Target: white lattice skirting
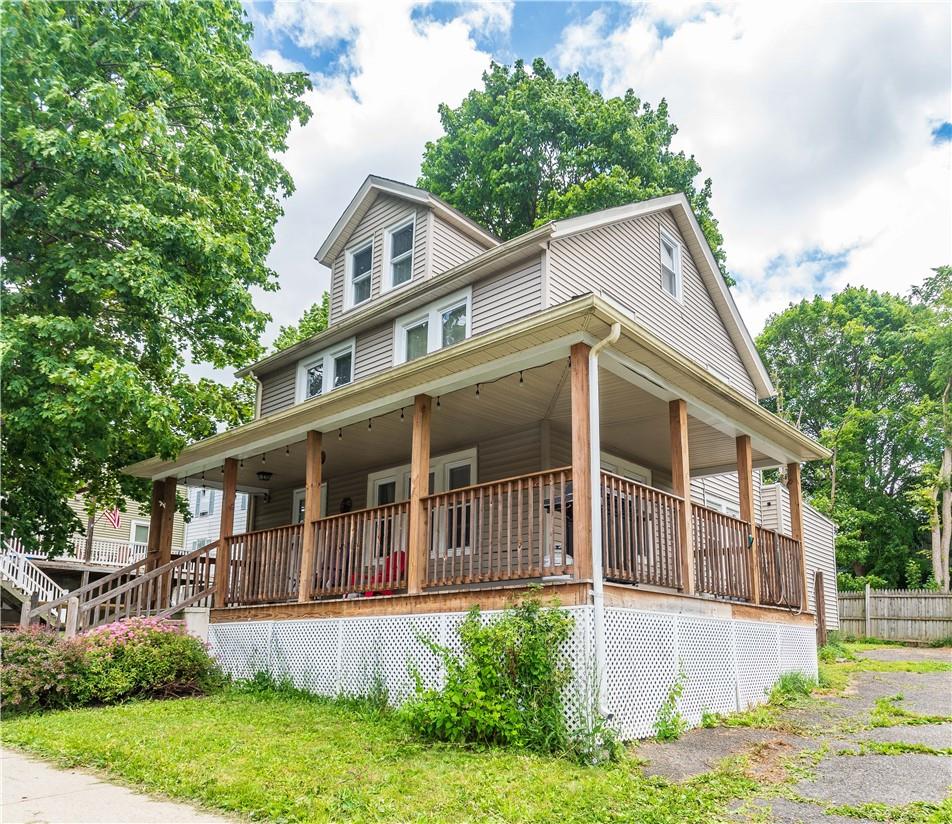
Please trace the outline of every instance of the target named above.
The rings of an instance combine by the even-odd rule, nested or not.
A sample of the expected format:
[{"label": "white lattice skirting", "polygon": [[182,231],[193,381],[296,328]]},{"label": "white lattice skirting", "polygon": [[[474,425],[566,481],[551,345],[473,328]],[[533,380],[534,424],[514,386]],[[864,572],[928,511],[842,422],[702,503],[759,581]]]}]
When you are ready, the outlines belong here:
[{"label": "white lattice skirting", "polygon": [[[700,722],[703,712],[729,712],[760,701],[782,672],[794,670],[817,676],[815,637],[812,627],[708,618],[611,608],[605,610],[607,702],[622,736],[627,739],[650,736],[660,707],[678,674],[683,672],[684,686],[678,709],[692,726]],[[213,652],[226,671],[237,678],[247,678],[260,670],[291,679],[295,685],[326,696],[367,694],[378,680],[396,705],[413,693],[415,671],[426,686],[439,686],[444,675],[439,661],[422,640],[427,637],[453,649],[459,650],[458,626],[465,618],[465,612],[388,617],[261,621],[211,624],[208,633]],[[570,722],[577,722],[592,693],[591,675],[594,670],[593,607],[565,608],[575,619],[575,629],[565,648],[577,676],[569,700]],[[485,621],[500,613],[486,612]]]}]

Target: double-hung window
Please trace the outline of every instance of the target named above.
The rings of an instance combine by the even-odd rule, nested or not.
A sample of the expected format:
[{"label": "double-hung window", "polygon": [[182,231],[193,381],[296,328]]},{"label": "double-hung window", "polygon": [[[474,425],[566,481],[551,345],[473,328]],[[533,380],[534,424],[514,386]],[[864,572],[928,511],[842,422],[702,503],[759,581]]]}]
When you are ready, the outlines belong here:
[{"label": "double-hung window", "polygon": [[415,217],[411,216],[407,219],[386,230],[384,234],[384,254],[385,258],[384,273],[384,289],[389,289],[397,287],[410,281],[412,277],[415,224]]},{"label": "double-hung window", "polygon": [[395,324],[394,361],[398,364],[413,360],[466,339],[471,335],[471,290],[467,289],[453,294],[418,311],[398,319]]},{"label": "double-hung window", "polygon": [[371,296],[371,282],[373,255],[373,244],[371,240],[346,252],[345,267],[345,300],[346,308],[351,308],[368,300]]},{"label": "double-hung window", "polygon": [[296,398],[298,402],[321,395],[352,382],[354,371],[354,339],[352,338],[329,349],[300,361],[298,369]]},{"label": "double-hung window", "polygon": [[662,289],[678,301],[682,300],[681,245],[666,232],[662,231],[660,236],[661,280]]}]

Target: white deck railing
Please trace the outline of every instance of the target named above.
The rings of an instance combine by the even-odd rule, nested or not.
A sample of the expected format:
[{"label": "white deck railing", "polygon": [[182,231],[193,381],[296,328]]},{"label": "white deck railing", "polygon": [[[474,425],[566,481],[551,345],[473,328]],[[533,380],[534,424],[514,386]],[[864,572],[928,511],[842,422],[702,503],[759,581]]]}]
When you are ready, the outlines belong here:
[{"label": "white deck railing", "polygon": [[[93,539],[89,564],[99,566],[122,567],[146,557],[148,544],[107,539]],[[57,556],[52,560],[77,560],[85,563],[86,553],[86,538],[82,536],[73,536],[69,546],[65,552]],[[15,540],[9,543],[18,553],[23,551],[21,543]],[[172,556],[181,555],[185,551],[183,547],[172,547]],[[23,553],[32,558],[47,558],[43,553]]]},{"label": "white deck railing", "polygon": [[12,549],[8,546],[0,555],[0,575],[12,583],[15,587],[28,596],[36,592],[40,602],[52,601],[63,597],[67,594],[67,590],[61,587],[40,569],[25,555]]}]

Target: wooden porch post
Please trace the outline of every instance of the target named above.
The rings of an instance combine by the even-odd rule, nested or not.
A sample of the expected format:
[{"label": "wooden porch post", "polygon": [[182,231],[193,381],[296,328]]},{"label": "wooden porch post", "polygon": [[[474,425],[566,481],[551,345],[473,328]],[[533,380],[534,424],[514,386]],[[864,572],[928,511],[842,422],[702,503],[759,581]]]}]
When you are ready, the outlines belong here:
[{"label": "wooden porch post", "polygon": [[749,435],[741,435],[736,438],[737,471],[739,490],[740,518],[748,523],[751,543],[748,554],[751,562],[751,575],[752,599],[753,603],[761,603],[760,559],[756,536],[757,527],[755,521],[753,480],[752,451],[751,439]]},{"label": "wooden porch post", "polygon": [[154,480],[152,486],[149,532],[147,542],[147,559],[146,570],[149,571],[155,568],[158,564],[159,549],[161,540],[164,493],[164,481]]},{"label": "wooden porch post", "polygon": [[681,537],[681,579],[682,591],[686,594],[695,594],[694,549],[692,526],[690,464],[687,415],[686,402],[682,399],[676,399],[669,402],[669,423],[671,446],[671,460],[672,486],[674,493],[683,499],[680,515],[679,529]]},{"label": "wooden porch post", "polygon": [[593,574],[592,519],[593,509],[591,467],[591,431],[589,361],[590,345],[576,342],[571,348],[571,421],[572,455],[573,529],[573,545],[574,565],[576,577],[581,580],[591,579]]},{"label": "wooden porch post", "polygon": [[227,605],[230,577],[231,558],[230,553],[231,549],[230,544],[226,539],[233,534],[234,517],[237,482],[238,462],[233,458],[227,458],[224,463],[223,484],[223,494],[220,518],[220,536],[216,551],[215,608],[221,608]]},{"label": "wooden porch post", "polygon": [[311,430],[307,432],[306,447],[306,476],[302,543],[301,548],[298,601],[302,603],[309,601],[312,595],[316,555],[316,532],[314,524],[321,516],[320,506],[322,477],[322,432]]},{"label": "wooden porch post", "polygon": [[426,580],[428,555],[427,546],[427,513],[423,499],[429,492],[430,439],[432,398],[423,394],[415,396],[412,431],[407,570],[407,587],[410,594],[421,593]]},{"label": "wooden porch post", "polygon": [[[177,478],[169,477],[164,480],[163,501],[163,508],[161,518],[162,523],[157,562],[157,566],[161,567],[171,561],[171,554],[177,498]],[[160,579],[161,583],[159,589],[159,608],[170,606],[171,594],[171,575],[163,575]]]},{"label": "wooden porch post", "polygon": [[806,611],[808,607],[808,589],[807,574],[803,541],[803,527],[802,494],[800,464],[796,462],[787,464],[787,485],[790,509],[791,525],[791,537],[800,542],[801,554],[802,578],[801,587],[802,591],[801,598],[802,609]]}]

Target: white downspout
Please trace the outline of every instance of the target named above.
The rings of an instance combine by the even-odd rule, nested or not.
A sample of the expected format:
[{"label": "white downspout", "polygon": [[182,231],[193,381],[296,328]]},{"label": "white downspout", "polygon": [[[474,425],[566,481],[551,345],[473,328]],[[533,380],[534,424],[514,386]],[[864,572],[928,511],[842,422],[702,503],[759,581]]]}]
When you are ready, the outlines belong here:
[{"label": "white downspout", "polygon": [[606,717],[610,715],[605,699],[605,642],[601,503],[600,418],[598,356],[603,349],[617,342],[621,333],[621,324],[615,321],[608,336],[594,345],[589,351],[589,406],[590,440],[591,518],[593,617],[596,687],[598,712]]}]

